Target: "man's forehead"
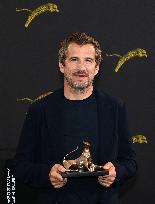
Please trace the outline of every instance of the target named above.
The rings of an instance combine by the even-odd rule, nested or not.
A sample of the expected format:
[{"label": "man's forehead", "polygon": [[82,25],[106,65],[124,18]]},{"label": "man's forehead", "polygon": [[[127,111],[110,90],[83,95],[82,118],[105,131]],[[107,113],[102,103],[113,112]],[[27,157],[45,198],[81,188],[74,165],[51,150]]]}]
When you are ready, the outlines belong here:
[{"label": "man's forehead", "polygon": [[76,43],[70,43],[67,50],[67,54],[70,55],[78,54],[87,55],[95,56],[95,49],[93,45],[92,44],[88,44],[80,45]]}]

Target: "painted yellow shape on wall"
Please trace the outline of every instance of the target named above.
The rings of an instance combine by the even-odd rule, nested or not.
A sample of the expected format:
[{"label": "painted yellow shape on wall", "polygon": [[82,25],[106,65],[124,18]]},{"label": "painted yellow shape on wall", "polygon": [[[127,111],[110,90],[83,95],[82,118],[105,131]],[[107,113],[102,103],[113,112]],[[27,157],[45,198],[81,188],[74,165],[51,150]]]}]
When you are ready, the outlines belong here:
[{"label": "painted yellow shape on wall", "polygon": [[135,135],[137,136],[133,136],[132,139],[133,139],[133,143],[137,143],[142,144],[143,143],[147,144],[148,142],[147,143],[147,138],[143,135]]},{"label": "painted yellow shape on wall", "polygon": [[137,57],[147,57],[147,53],[146,50],[145,50],[141,48],[137,48],[137,49],[132,50],[128,52],[124,55],[122,56],[118,54],[114,53],[115,54],[109,54],[111,55],[106,54],[106,56],[115,56],[120,58],[120,59],[117,64],[115,68],[115,72],[119,72],[118,71],[126,61],[132,58]]},{"label": "painted yellow shape on wall", "polygon": [[17,97],[17,101],[20,102],[27,102],[32,104],[33,103],[44,98],[49,95],[53,93],[54,92],[50,91],[48,92],[43,94],[34,99],[32,99],[27,97],[19,99]]},{"label": "painted yellow shape on wall", "polygon": [[30,12],[30,15],[29,15],[27,20],[25,24],[26,29],[29,25],[34,19],[35,18],[39,15],[43,13],[48,11],[51,12],[59,12],[58,7],[56,4],[51,3],[47,3],[47,4],[42,5],[37,8],[36,9],[32,11],[28,9],[17,9],[16,7],[16,11],[18,12],[22,11],[26,11]]}]

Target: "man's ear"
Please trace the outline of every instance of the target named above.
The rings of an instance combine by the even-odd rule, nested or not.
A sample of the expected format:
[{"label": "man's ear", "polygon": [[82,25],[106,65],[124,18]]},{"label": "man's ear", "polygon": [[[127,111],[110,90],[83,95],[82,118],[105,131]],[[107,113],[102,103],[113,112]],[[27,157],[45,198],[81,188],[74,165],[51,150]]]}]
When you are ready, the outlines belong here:
[{"label": "man's ear", "polygon": [[99,65],[96,65],[95,70],[95,76],[99,71]]},{"label": "man's ear", "polygon": [[59,62],[59,64],[60,72],[64,73],[64,65],[63,64]]}]

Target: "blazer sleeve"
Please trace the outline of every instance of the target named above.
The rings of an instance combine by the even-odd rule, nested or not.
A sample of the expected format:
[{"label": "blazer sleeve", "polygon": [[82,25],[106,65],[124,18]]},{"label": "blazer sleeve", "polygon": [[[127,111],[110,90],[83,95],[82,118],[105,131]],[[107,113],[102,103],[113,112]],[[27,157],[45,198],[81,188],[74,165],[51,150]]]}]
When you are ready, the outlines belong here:
[{"label": "blazer sleeve", "polygon": [[16,153],[13,164],[13,170],[15,177],[20,181],[29,184],[30,186],[37,187],[51,187],[51,186],[48,175],[50,171],[51,167],[52,166],[46,163],[41,163],[36,160],[39,150],[38,144],[40,135],[41,119],[42,119],[41,112],[41,108],[36,105],[37,104],[32,104],[29,108],[28,112],[27,112],[23,127],[22,129],[20,138]]},{"label": "blazer sleeve", "polygon": [[121,103],[123,104],[119,106],[118,111],[118,154],[117,159],[114,165],[115,165],[116,173],[116,183],[121,183],[126,179],[131,177],[135,175],[137,170],[137,163],[135,158],[136,156],[133,146],[132,137],[131,132],[129,128],[127,116],[127,111],[126,107],[124,103]]}]

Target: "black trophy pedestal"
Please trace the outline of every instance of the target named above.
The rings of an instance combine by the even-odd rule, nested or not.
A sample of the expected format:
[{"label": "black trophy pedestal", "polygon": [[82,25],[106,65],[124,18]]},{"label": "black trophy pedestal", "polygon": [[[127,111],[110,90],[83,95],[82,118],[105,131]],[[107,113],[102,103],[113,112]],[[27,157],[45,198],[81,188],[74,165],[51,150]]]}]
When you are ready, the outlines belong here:
[{"label": "black trophy pedestal", "polygon": [[81,172],[73,171],[67,171],[63,173],[61,173],[61,175],[63,178],[76,177],[81,177],[96,176],[101,176],[108,175],[108,170],[103,170],[101,171],[96,171],[92,172],[88,171]]}]

